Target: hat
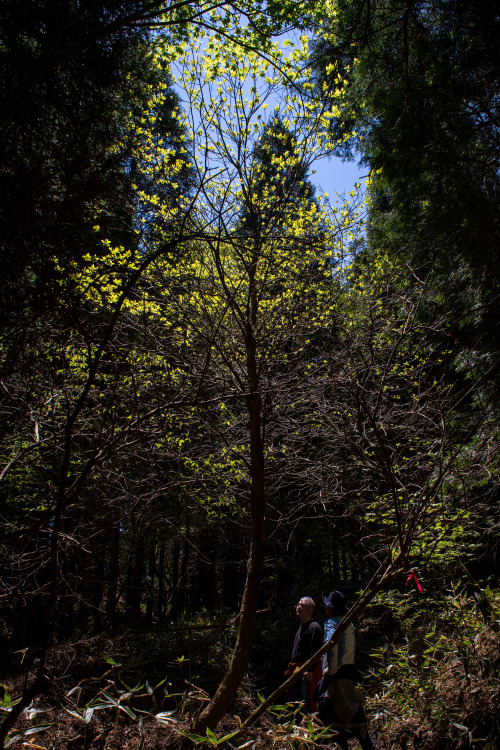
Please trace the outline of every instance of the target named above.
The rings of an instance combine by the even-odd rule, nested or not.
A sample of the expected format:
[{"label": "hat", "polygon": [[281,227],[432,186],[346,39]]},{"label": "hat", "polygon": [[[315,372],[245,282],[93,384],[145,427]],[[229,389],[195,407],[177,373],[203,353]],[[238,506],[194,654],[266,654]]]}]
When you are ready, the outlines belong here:
[{"label": "hat", "polygon": [[323,594],[323,601],[326,606],[334,611],[339,614],[347,614],[348,608],[346,605],[346,599],[343,593],[336,590],[334,590],[327,594]]}]

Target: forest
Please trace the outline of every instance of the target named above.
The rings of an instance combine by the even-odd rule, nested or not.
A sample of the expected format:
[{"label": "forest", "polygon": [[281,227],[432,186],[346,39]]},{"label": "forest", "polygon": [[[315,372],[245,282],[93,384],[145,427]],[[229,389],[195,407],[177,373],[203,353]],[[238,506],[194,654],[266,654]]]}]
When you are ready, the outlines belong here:
[{"label": "forest", "polygon": [[[378,750],[500,750],[499,356],[500,352],[500,6],[490,0],[70,0],[2,0],[0,42],[0,748],[43,750],[152,750],[219,746],[232,750],[310,750],[337,747],[335,730],[287,701],[287,689],[302,678],[308,663],[285,678],[297,624],[295,605],[310,595],[323,622],[323,592],[342,590],[350,605],[332,644],[354,623],[363,703]],[[330,196],[315,185],[315,168],[326,163],[333,172],[340,159],[361,166],[363,177],[352,189]]]}]

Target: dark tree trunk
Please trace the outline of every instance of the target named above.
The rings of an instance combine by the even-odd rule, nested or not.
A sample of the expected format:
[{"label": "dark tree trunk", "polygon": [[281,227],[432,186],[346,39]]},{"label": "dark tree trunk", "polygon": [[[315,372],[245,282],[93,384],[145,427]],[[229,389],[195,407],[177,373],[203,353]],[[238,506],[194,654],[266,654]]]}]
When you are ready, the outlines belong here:
[{"label": "dark tree trunk", "polygon": [[92,589],[90,599],[93,608],[92,612],[94,631],[99,633],[102,629],[102,610],[101,610],[103,598],[104,564],[104,557],[103,550],[99,550],[101,554],[98,555],[95,567],[95,577],[92,583]]},{"label": "dark tree trunk", "polygon": [[154,600],[154,591],[156,568],[156,551],[154,546],[149,554],[148,569],[148,588],[146,594],[146,619],[148,624],[152,623]]},{"label": "dark tree trunk", "polygon": [[120,534],[118,526],[115,523],[111,528],[111,545],[109,567],[108,587],[106,605],[106,613],[113,616],[115,612],[117,602],[118,584],[120,569],[119,561],[120,541]]},{"label": "dark tree trunk", "polygon": [[189,526],[185,532],[182,556],[180,558],[180,551],[181,547],[179,538],[177,538],[174,545],[172,567],[172,594],[169,606],[171,614],[176,614],[183,611],[186,607],[186,593],[187,587],[188,569],[190,561],[189,532]]},{"label": "dark tree trunk", "polygon": [[258,376],[256,342],[254,334],[256,327],[257,303],[256,288],[251,277],[250,292],[251,313],[246,328],[246,362],[249,392],[246,398],[249,417],[250,463],[250,505],[251,515],[250,548],[247,566],[247,574],[240,612],[237,639],[228,669],[213,698],[201,714],[195,724],[196,733],[204,734],[207,728],[214,728],[227,710],[236,693],[247,668],[250,655],[263,571],[265,535],[265,496],[262,409],[262,402],[258,387]]},{"label": "dark tree trunk", "polygon": [[333,586],[334,581],[338,580],[338,570],[339,566],[338,557],[338,549],[335,547],[333,548],[329,546],[328,549],[329,573],[330,582],[328,586]]},{"label": "dark tree trunk", "polygon": [[215,564],[213,560],[213,551],[215,547],[215,538],[212,528],[204,531],[202,536],[197,545],[197,552],[193,566],[195,572],[194,579],[190,588],[190,596],[194,610],[202,605],[208,612],[213,612],[217,597],[216,584],[216,575]]},{"label": "dark tree trunk", "polygon": [[179,584],[179,569],[180,547],[179,538],[176,538],[173,549],[172,558],[172,586],[175,591]]},{"label": "dark tree trunk", "polygon": [[165,545],[162,541],[159,547],[158,566],[158,591],[156,611],[156,616],[158,619],[163,616],[165,608],[165,583],[164,579],[165,573]]},{"label": "dark tree trunk", "polygon": [[127,604],[135,613],[140,614],[143,592],[143,581],[145,566],[145,550],[139,543],[135,550],[133,558],[133,564],[129,566],[127,573]]}]

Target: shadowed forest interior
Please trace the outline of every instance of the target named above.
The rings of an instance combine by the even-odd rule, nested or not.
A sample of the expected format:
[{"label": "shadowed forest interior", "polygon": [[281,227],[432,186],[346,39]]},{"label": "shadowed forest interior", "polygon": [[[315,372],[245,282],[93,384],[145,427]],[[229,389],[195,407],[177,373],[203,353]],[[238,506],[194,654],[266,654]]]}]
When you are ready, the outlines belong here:
[{"label": "shadowed forest interior", "polygon": [[[155,748],[218,745],[259,750],[335,746],[316,718],[305,718],[278,696],[297,627],[295,604],[306,595],[316,600],[316,618],[324,621],[322,594],[336,588],[346,594],[355,627],[363,703],[379,750],[448,748],[500,749],[499,459],[498,455],[500,174],[499,7],[490,0],[364,0],[237,2],[146,0],[5,0],[0,23],[1,138],[0,183],[0,747],[83,748]],[[314,185],[315,163],[358,162],[367,178],[345,194],[327,195]]]}]

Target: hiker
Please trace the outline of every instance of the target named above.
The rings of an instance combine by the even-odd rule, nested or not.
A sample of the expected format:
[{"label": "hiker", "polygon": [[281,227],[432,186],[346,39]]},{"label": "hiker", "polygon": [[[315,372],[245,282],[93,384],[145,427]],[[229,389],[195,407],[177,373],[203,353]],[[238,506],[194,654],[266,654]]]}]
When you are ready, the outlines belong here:
[{"label": "hiker", "polygon": [[[285,677],[291,677],[295,669],[311,658],[314,653],[320,649],[323,644],[323,630],[321,626],[313,617],[315,604],[311,597],[301,597],[296,607],[296,613],[300,624],[296,633],[291,656],[291,660],[285,673]],[[305,713],[316,711],[316,703],[313,699],[314,692],[321,678],[321,659],[312,668],[303,674],[300,680],[292,685],[290,693],[290,701],[303,701]]]},{"label": "hiker", "polygon": [[[354,686],[360,681],[360,676],[355,666],[355,637],[354,628],[351,622],[341,636],[337,644],[331,647],[323,657],[323,678],[318,691],[319,717],[325,725],[331,724],[338,733],[333,740],[343,750],[348,750],[349,731],[358,740],[363,750],[377,750],[367,728],[367,721],[361,700]],[[334,590],[323,596],[327,617],[324,625],[325,635],[325,642],[330,638],[348,610],[343,592]]]}]

